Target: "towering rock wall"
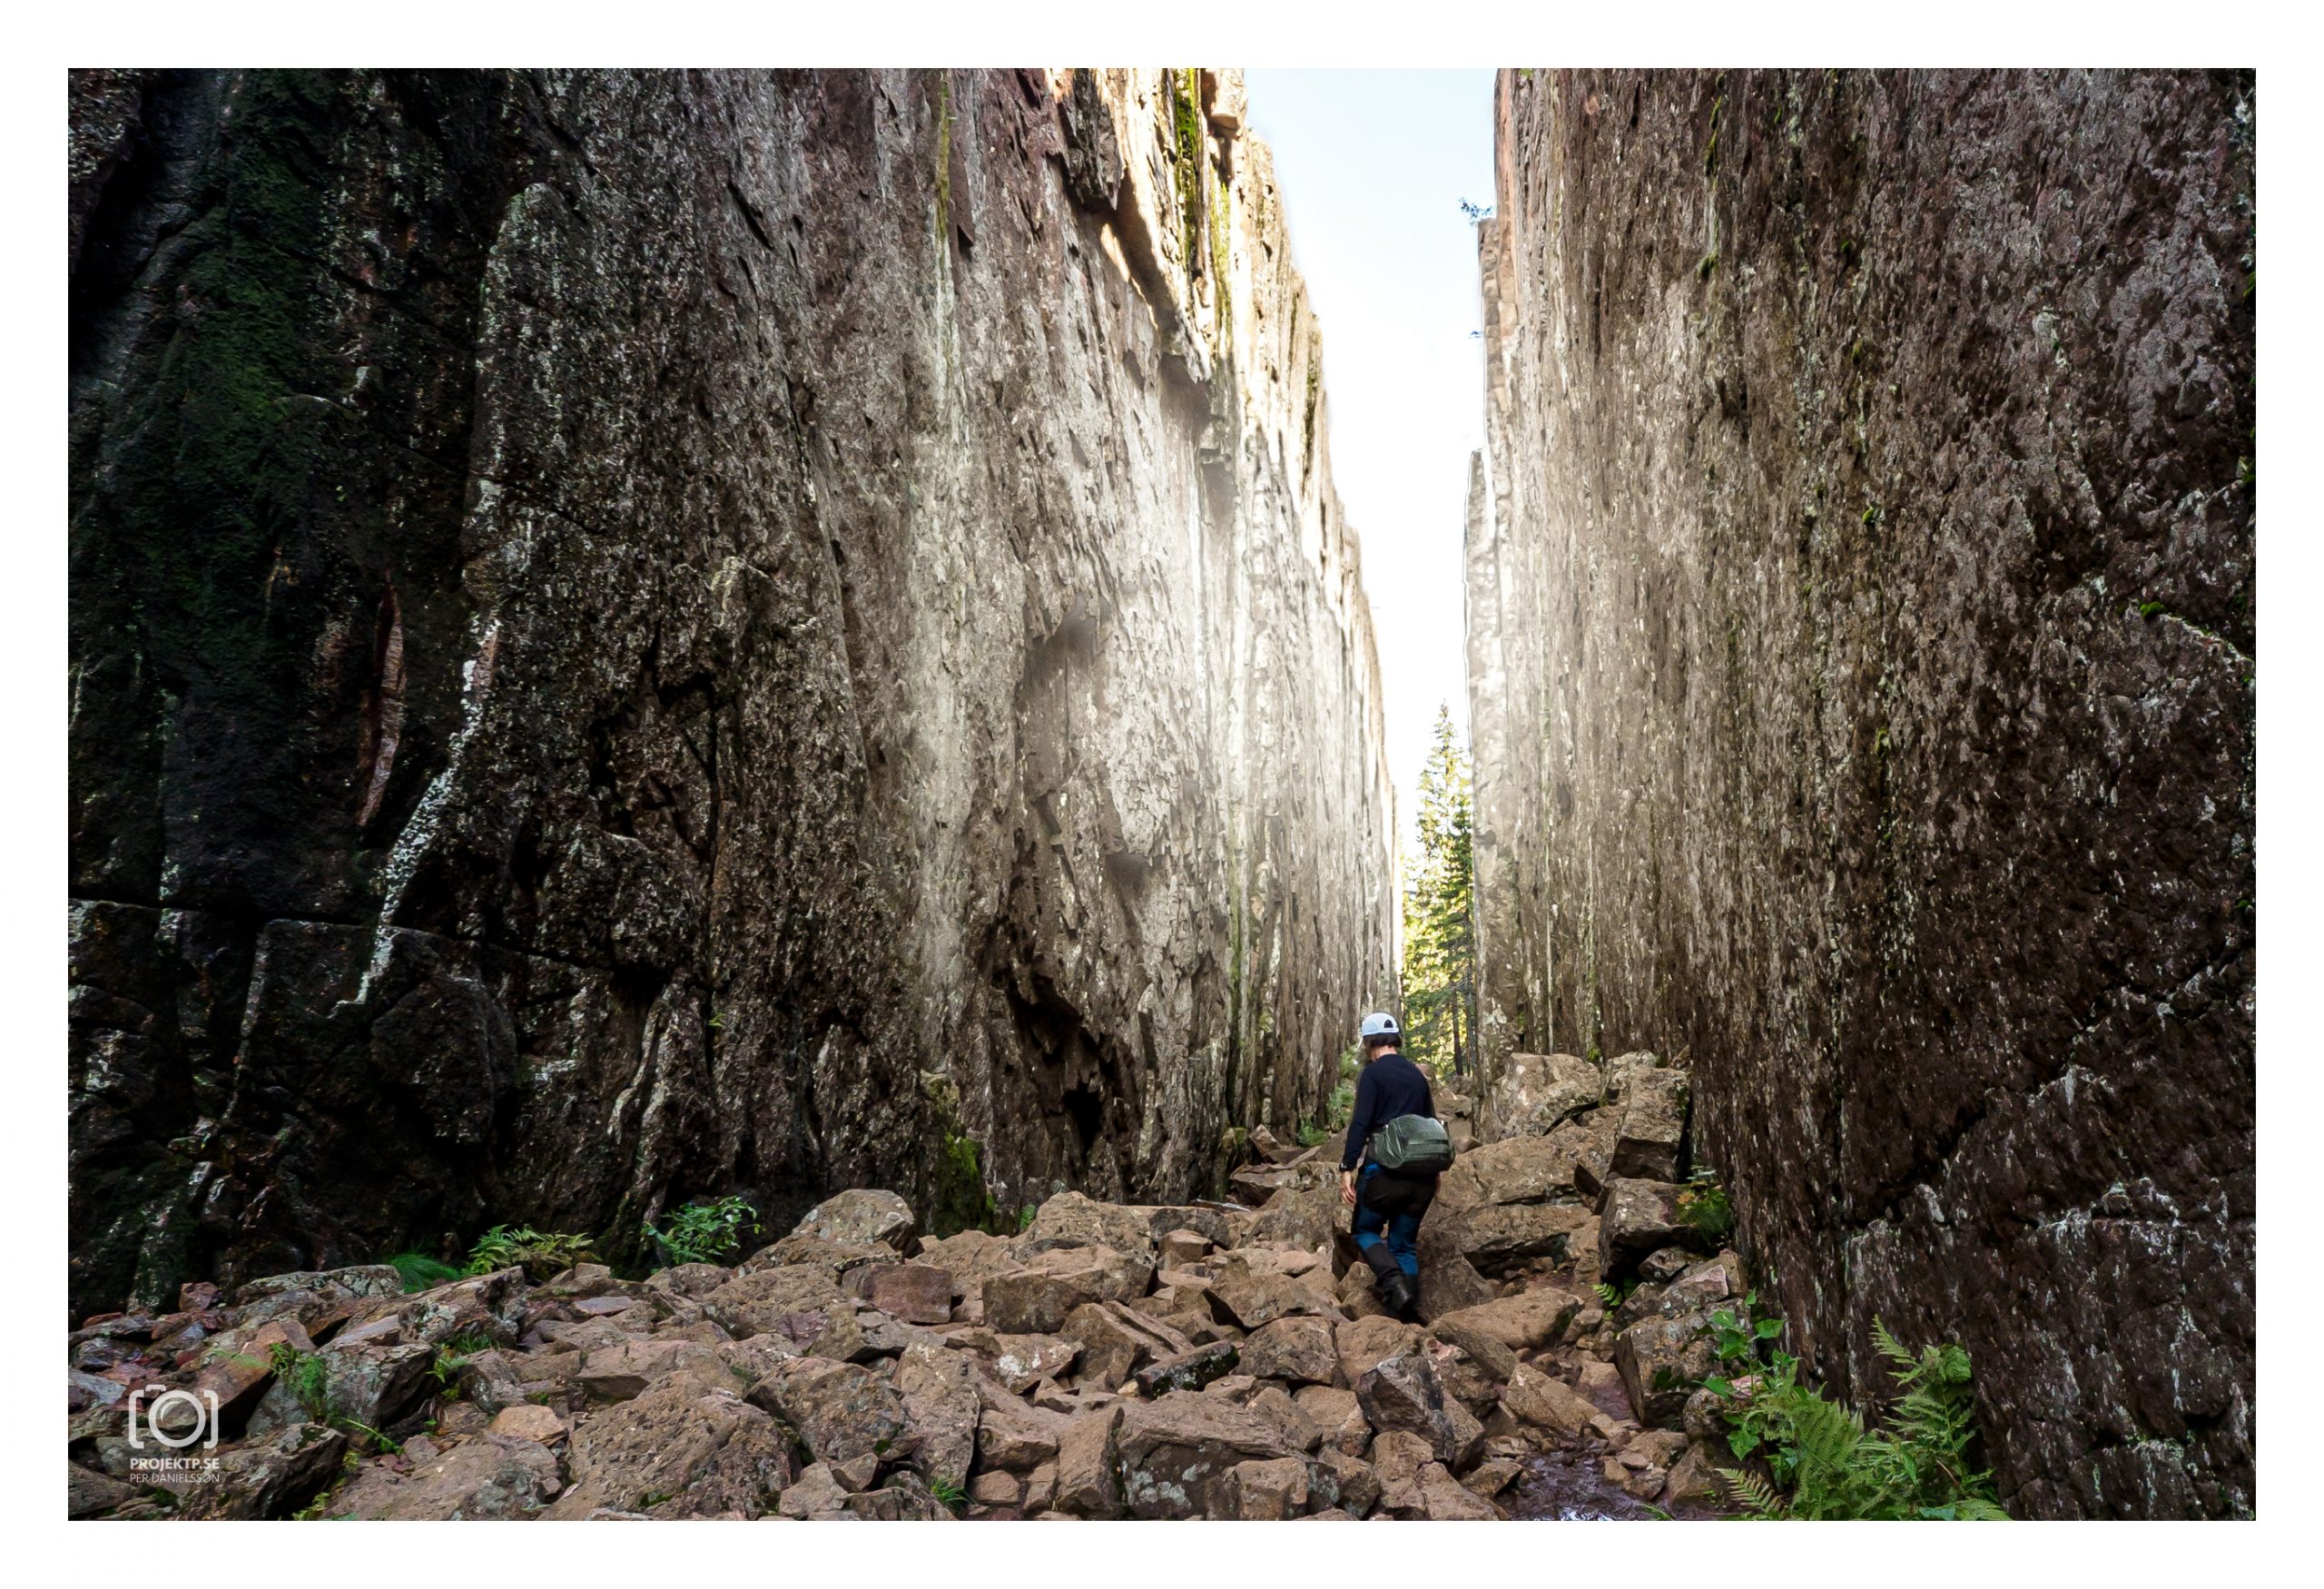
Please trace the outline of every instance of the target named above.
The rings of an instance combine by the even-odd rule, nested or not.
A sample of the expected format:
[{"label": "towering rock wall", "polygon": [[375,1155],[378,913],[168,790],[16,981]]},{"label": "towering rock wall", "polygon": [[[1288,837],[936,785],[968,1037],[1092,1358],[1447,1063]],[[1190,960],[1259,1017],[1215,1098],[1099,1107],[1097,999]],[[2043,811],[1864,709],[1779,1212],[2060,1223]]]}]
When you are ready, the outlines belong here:
[{"label": "towering rock wall", "polygon": [[1702,1147],[1731,1177],[1752,1257],[1773,1277],[1814,1367],[1844,1389],[1880,1390],[1868,1336],[1876,1315],[1908,1338],[1956,1331],[1975,1356],[1992,1455],[2014,1508],[2025,1515],[2231,1515],[2253,1505],[2253,155],[2248,74],[1514,74],[1498,85],[1498,217],[1482,228],[1491,464],[1472,492],[1467,570],[1487,1051],[1688,1049]]},{"label": "towering rock wall", "polygon": [[1325,456],[1318,334],[1290,259],[1267,151],[1242,134],[1233,74],[965,72],[853,74],[89,74],[73,83],[71,870],[74,1298],[78,1309],[164,1295],[179,1278],[354,1262],[506,1219],[634,1240],[639,1221],[690,1194],[750,1191],[771,1220],[835,1184],[896,1184],[954,1221],[1072,1184],[1103,1195],[1187,1196],[1215,1183],[1227,1128],[1315,1112],[1356,1009],[1390,991],[1393,814],[1370,617]]}]

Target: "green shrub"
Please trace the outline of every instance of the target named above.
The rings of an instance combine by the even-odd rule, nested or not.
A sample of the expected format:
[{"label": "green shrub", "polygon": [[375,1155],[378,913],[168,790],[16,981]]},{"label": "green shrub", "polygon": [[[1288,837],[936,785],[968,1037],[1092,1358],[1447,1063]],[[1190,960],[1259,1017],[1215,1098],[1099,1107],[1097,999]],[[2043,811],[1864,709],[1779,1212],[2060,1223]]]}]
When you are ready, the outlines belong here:
[{"label": "green shrub", "polygon": [[761,1230],[754,1208],[740,1196],[731,1196],[705,1203],[691,1204],[672,1211],[665,1229],[657,1229],[650,1221],[643,1228],[647,1238],[657,1242],[675,1263],[715,1263],[737,1251],[744,1233],[756,1234]]},{"label": "green shrub", "polygon": [[496,1226],[481,1236],[472,1248],[464,1273],[472,1276],[521,1266],[529,1279],[539,1282],[578,1264],[597,1260],[593,1238],[586,1235],[540,1232],[529,1227]]},{"label": "green shrub", "polygon": [[1729,1196],[1709,1170],[1697,1170],[1678,1197],[1679,1219],[1717,1243],[1724,1244],[1734,1229],[1735,1219]]},{"label": "green shrub", "polygon": [[1975,1436],[1971,1365],[1966,1350],[1950,1342],[1910,1352],[1875,1319],[1875,1342],[1892,1366],[1899,1395],[1872,1430],[1856,1413],[1798,1381],[1798,1360],[1777,1345],[1786,1328],[1780,1318],[1753,1318],[1754,1292],[1736,1309],[1713,1314],[1711,1337],[1723,1371],[1704,1383],[1724,1399],[1732,1455],[1760,1463],[1765,1474],[1730,1470],[1724,1474],[1732,1495],[1753,1518],[1990,1520],[2004,1518],[1988,1474],[1974,1468],[1968,1456]]},{"label": "green shrub", "polygon": [[319,1353],[302,1352],[286,1342],[277,1342],[270,1347],[269,1363],[278,1381],[285,1387],[311,1421],[326,1424],[331,1420],[332,1409],[328,1383],[328,1368]]},{"label": "green shrub", "polygon": [[464,1273],[462,1268],[419,1253],[408,1251],[393,1255],[382,1261],[398,1271],[406,1293],[418,1293],[461,1278]]}]

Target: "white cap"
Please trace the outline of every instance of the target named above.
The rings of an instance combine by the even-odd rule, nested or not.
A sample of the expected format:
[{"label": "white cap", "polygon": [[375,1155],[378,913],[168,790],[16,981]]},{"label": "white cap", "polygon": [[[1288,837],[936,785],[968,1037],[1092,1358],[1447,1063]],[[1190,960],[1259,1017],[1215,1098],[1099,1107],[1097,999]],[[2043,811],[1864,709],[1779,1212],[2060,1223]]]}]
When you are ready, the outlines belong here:
[{"label": "white cap", "polygon": [[1384,1035],[1393,1036],[1401,1034],[1399,1025],[1393,1015],[1385,1012],[1374,1012],[1366,1015],[1361,1023],[1360,1041]]}]

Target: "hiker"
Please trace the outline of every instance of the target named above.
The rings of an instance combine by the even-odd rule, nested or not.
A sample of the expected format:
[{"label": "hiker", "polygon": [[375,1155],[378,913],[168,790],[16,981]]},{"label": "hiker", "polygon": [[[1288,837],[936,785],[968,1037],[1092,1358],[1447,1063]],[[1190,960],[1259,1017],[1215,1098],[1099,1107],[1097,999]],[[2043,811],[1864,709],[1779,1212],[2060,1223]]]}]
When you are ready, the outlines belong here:
[{"label": "hiker", "polygon": [[1401,1052],[1401,1031],[1393,1014],[1375,1012],[1364,1017],[1359,1033],[1365,1054],[1343,1155],[1343,1199],[1354,1211],[1351,1234],[1361,1254],[1375,1273],[1381,1304],[1398,1318],[1411,1321],[1417,1308],[1419,1264],[1415,1243],[1422,1219],[1435,1192],[1439,1171],[1451,1162],[1450,1140],[1435,1116],[1426,1074]]}]

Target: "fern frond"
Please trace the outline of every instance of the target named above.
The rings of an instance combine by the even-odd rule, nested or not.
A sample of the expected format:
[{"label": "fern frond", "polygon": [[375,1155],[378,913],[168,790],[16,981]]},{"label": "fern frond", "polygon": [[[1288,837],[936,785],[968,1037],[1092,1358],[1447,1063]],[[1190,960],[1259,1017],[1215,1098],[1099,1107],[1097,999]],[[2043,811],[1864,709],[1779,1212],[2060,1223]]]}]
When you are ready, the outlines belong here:
[{"label": "fern frond", "polygon": [[1898,1377],[1901,1381],[1918,1366],[1914,1354],[1905,1348],[1886,1327],[1882,1320],[1876,1316],[1872,1323],[1872,1331],[1876,1349],[1897,1366]]},{"label": "fern frond", "polygon": [[1757,1520],[1777,1520],[1785,1515],[1784,1504],[1768,1485],[1755,1476],[1738,1470],[1723,1468],[1715,1470],[1728,1491],[1729,1502],[1742,1508],[1746,1516]]}]

